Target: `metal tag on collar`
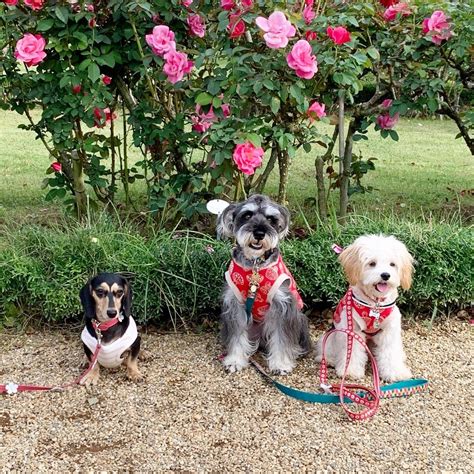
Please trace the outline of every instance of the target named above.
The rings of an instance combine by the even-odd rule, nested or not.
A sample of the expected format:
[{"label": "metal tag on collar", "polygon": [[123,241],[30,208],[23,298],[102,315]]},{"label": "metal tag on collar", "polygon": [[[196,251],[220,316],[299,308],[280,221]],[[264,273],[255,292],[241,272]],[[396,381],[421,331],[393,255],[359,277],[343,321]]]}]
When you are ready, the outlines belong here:
[{"label": "metal tag on collar", "polygon": [[371,308],[369,312],[369,316],[375,318],[374,324],[374,328],[377,329],[379,328],[380,324],[379,325],[380,313],[380,307],[379,303],[376,303],[375,308]]}]

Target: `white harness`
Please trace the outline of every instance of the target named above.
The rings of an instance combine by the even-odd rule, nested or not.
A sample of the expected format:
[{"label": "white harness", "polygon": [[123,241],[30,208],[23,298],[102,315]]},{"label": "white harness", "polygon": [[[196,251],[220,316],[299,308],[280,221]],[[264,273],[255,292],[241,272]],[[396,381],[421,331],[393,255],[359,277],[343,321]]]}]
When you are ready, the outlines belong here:
[{"label": "white harness", "polygon": [[[98,363],[105,368],[115,368],[120,366],[123,362],[122,354],[131,346],[136,339],[138,334],[136,324],[133,318],[130,315],[128,328],[120,338],[108,343],[104,343],[102,342],[98,357]],[[81,335],[81,339],[93,354],[97,346],[97,339],[90,335],[89,332],[85,326]]]}]

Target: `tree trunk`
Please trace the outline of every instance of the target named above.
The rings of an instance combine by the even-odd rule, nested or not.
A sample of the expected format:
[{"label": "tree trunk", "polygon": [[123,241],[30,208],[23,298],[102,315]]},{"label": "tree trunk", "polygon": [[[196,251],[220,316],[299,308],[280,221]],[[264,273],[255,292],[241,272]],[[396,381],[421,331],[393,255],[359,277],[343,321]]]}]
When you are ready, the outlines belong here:
[{"label": "tree trunk", "polygon": [[278,195],[277,202],[285,206],[287,198],[287,189],[289,173],[290,159],[289,155],[287,150],[278,150],[278,162],[279,164],[280,178]]},{"label": "tree trunk", "polygon": [[338,134],[339,129],[337,124],[334,129],[331,143],[327,147],[327,149],[324,155],[316,157],[315,161],[316,175],[317,194],[318,212],[320,217],[323,222],[327,219],[328,208],[327,203],[328,199],[326,193],[324,171],[324,165],[330,158],[333,152]]},{"label": "tree trunk", "polygon": [[79,221],[83,221],[86,215],[87,207],[87,198],[85,188],[85,181],[84,177],[83,164],[81,159],[77,151],[72,151],[71,153],[73,173],[73,184],[75,199],[76,203],[77,215]]},{"label": "tree trunk", "polygon": [[263,173],[259,177],[255,184],[254,188],[256,193],[262,193],[269,177],[278,157],[278,146],[276,142],[273,142],[271,151],[271,155]]},{"label": "tree trunk", "polygon": [[339,216],[341,224],[345,224],[347,215],[347,211],[349,200],[349,188],[351,172],[353,139],[352,138],[355,131],[355,119],[350,123],[344,147],[343,168],[340,180],[340,203]]}]

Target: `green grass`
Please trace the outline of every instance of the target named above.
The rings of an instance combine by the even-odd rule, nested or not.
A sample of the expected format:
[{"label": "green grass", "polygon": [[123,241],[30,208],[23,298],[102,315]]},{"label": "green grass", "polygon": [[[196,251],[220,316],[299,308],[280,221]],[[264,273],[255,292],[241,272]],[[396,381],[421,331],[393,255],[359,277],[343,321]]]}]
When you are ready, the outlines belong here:
[{"label": "green grass", "polygon": [[[451,121],[404,119],[396,127],[401,140],[397,143],[389,139],[383,139],[372,129],[369,133],[369,141],[358,142],[353,149],[357,153],[362,150],[364,157],[377,157],[376,168],[363,182],[376,188],[374,192],[352,196],[351,203],[354,212],[371,216],[394,214],[411,219],[432,214],[438,218],[445,219],[458,211],[468,221],[474,213],[474,198],[471,194],[474,180],[474,160],[463,141],[454,139],[457,129]],[[0,184],[0,220],[7,221],[22,219],[29,220],[48,218],[62,210],[57,203],[47,203],[43,199],[47,191],[41,189],[41,183],[51,160],[41,142],[35,139],[34,133],[18,129],[18,125],[27,119],[12,112],[0,111],[0,166],[2,173]],[[300,153],[294,161],[291,167],[288,194],[290,208],[303,210],[310,223],[314,223],[315,215],[307,198],[315,197],[314,158],[320,150],[316,147],[310,154]],[[265,191],[273,195],[277,193],[278,178],[276,170]],[[139,196],[141,189],[135,184],[132,188],[134,196]],[[138,159],[139,153],[133,149],[130,160]],[[319,124],[329,133],[329,126]],[[461,191],[469,191],[462,196]]]}]

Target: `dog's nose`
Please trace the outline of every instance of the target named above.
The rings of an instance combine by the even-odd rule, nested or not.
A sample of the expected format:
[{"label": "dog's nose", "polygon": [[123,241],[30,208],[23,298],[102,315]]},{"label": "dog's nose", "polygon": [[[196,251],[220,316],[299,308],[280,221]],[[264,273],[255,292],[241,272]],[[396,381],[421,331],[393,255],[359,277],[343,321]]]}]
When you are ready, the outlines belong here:
[{"label": "dog's nose", "polygon": [[111,317],[112,318],[116,316],[117,314],[117,310],[115,309],[109,309],[111,308],[107,309],[107,316]]},{"label": "dog's nose", "polygon": [[254,237],[256,240],[260,240],[264,239],[265,235],[265,232],[262,230],[255,230],[253,233]]},{"label": "dog's nose", "polygon": [[383,280],[386,281],[390,279],[390,274],[386,272],[382,273],[380,274],[382,275],[380,275]]}]

